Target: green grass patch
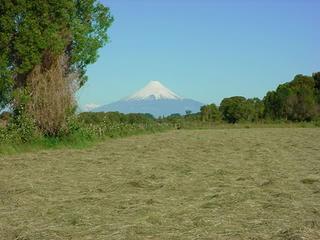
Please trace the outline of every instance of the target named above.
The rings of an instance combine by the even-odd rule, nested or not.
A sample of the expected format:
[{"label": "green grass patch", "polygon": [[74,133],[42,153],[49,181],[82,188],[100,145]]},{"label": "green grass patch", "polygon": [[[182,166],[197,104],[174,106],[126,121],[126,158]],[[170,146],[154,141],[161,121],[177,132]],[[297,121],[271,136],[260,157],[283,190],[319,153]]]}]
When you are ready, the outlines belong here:
[{"label": "green grass patch", "polygon": [[166,131],[174,128],[174,126],[167,124],[150,123],[146,124],[110,124],[106,125],[102,124],[90,125],[83,125],[69,134],[55,137],[46,137],[40,135],[32,138],[23,144],[19,135],[15,132],[6,134],[8,141],[3,141],[0,145],[0,154],[5,155],[9,155],[28,152],[34,152],[47,149],[58,149],[65,148],[80,149],[93,146],[93,145],[106,140],[111,139],[132,136],[134,135],[149,134]]}]

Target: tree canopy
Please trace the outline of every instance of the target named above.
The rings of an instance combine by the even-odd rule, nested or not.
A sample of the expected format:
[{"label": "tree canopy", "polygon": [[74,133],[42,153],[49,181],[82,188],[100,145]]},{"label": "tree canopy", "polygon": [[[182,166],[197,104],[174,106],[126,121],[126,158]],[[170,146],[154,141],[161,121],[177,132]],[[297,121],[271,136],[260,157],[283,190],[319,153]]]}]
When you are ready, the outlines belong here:
[{"label": "tree canopy", "polygon": [[201,118],[202,121],[211,121],[213,122],[221,120],[221,115],[218,108],[215,104],[208,104],[210,105],[206,105],[202,106],[200,110]]},{"label": "tree canopy", "polygon": [[108,8],[95,0],[0,0],[0,76],[1,80],[0,85],[0,104],[5,106],[12,98],[14,89],[26,87],[28,76],[37,65],[41,65],[41,71],[45,71],[49,70],[55,57],[65,55],[66,74],[76,74],[79,86],[82,86],[86,80],[86,69],[87,65],[96,62],[98,55],[98,49],[102,47],[108,40],[107,30],[110,26],[113,20]]},{"label": "tree canopy", "polygon": [[[276,119],[282,119],[296,121],[308,121],[314,118],[318,114],[317,110],[318,106],[317,101],[317,96],[316,81],[313,77],[301,75],[297,75],[292,81],[284,84],[279,85],[276,91],[269,91],[264,99],[265,109],[265,114],[267,118]],[[318,76],[315,73],[314,76]]]}]

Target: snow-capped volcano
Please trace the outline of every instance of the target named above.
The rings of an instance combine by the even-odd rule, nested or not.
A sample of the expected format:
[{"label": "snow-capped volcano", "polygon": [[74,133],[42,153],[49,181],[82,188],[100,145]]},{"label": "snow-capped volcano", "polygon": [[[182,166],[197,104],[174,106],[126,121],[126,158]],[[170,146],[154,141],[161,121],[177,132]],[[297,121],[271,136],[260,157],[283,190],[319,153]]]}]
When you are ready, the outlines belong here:
[{"label": "snow-capped volcano", "polygon": [[183,98],[178,95],[157,81],[151,81],[143,88],[137,92],[130,96],[119,101],[102,106],[92,110],[94,112],[107,112],[116,111],[124,113],[150,113],[156,117],[163,116],[167,116],[174,113],[185,114],[187,110],[195,113],[200,111],[200,107],[204,104],[190,99]]},{"label": "snow-capped volcano", "polygon": [[169,89],[164,86],[158,81],[150,81],[144,88],[132,95],[126,98],[125,100],[129,101],[134,100],[158,100],[162,99],[162,100],[166,99],[175,100],[182,100],[183,98],[179,96]]}]

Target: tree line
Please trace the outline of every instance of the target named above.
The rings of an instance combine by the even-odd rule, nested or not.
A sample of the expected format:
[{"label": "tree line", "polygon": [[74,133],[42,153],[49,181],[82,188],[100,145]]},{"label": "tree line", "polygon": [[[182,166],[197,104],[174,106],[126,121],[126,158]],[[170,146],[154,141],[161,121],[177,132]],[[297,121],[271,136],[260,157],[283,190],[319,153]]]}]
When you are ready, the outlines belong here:
[{"label": "tree line", "polygon": [[[219,106],[214,103],[202,106],[199,113],[194,113],[186,112],[185,120],[200,120],[204,122],[216,122],[225,121],[229,123],[245,122],[274,121],[310,121],[319,120],[320,116],[320,71],[309,76],[301,75],[302,74],[296,75],[292,81],[279,85],[276,90],[267,92],[266,96],[262,99],[256,98],[246,98],[242,96],[236,96],[225,98],[222,100]],[[164,119],[170,121],[174,121],[182,117],[180,114],[173,114]]]}]

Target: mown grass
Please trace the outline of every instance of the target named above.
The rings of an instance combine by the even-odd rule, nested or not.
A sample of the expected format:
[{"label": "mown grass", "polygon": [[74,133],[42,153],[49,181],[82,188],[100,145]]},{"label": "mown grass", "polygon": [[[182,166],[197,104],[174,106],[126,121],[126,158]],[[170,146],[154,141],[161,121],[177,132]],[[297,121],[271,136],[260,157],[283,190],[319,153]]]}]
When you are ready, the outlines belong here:
[{"label": "mown grass", "polygon": [[87,149],[65,149],[0,157],[0,239],[40,240],[47,239],[203,239],[233,240],[244,239],[309,240],[320,239],[320,154],[319,150],[320,128],[260,128],[245,129],[184,130],[109,140]]},{"label": "mown grass", "polygon": [[191,121],[184,121],[178,124],[182,129],[231,129],[252,128],[313,128],[320,127],[320,122],[286,122],[282,121],[276,122],[278,121],[270,122],[243,122],[232,124],[224,122],[211,122]]},{"label": "mown grass", "polygon": [[[26,143],[16,140],[12,140],[8,142],[2,140],[0,135],[0,155],[6,155],[23,154],[27,152],[36,152],[41,150],[56,149],[81,149],[90,147],[100,142],[110,139],[132,136],[136,135],[151,134],[177,129],[186,129],[191,130],[202,129],[206,130],[211,129],[227,129],[260,128],[313,128],[320,127],[319,122],[282,122],[260,123],[246,123],[248,122],[234,124],[209,122],[193,121],[184,121],[177,124],[169,123],[136,124],[113,124],[106,126],[104,124],[90,125],[86,125],[73,133],[69,135],[65,135],[61,137],[35,137],[33,140],[29,139]],[[15,136],[7,136],[11,138]]]}]

